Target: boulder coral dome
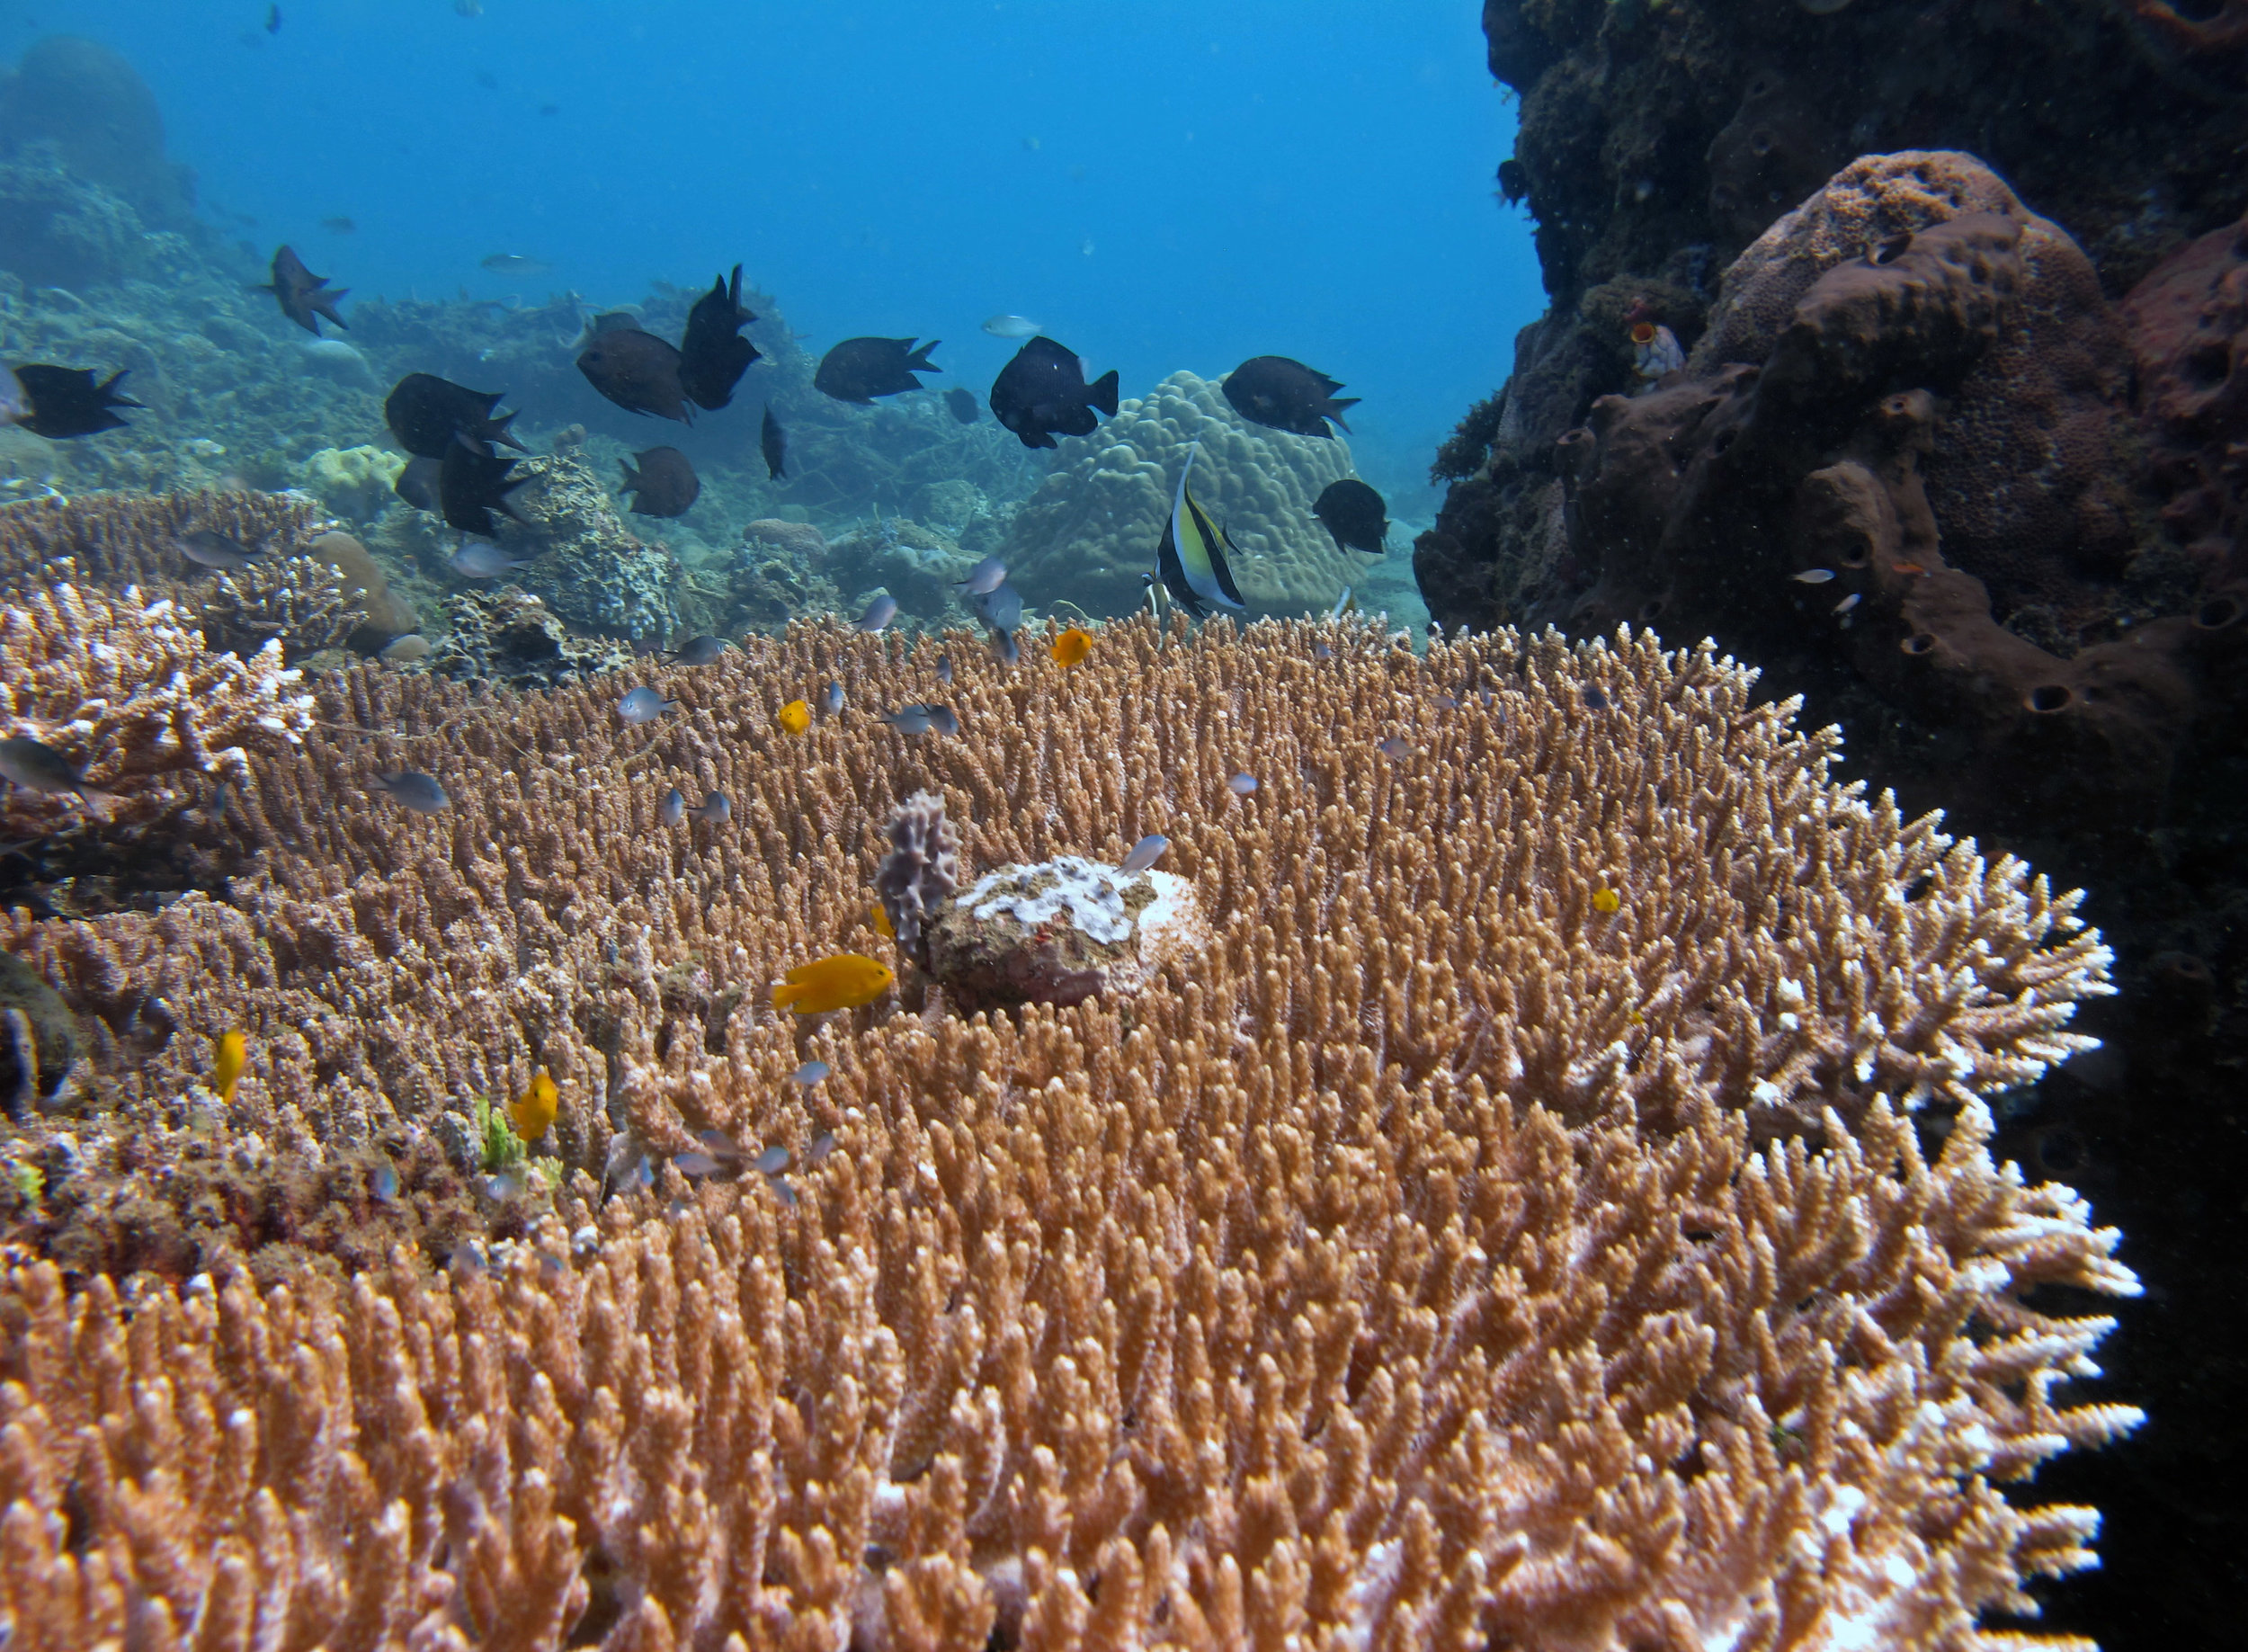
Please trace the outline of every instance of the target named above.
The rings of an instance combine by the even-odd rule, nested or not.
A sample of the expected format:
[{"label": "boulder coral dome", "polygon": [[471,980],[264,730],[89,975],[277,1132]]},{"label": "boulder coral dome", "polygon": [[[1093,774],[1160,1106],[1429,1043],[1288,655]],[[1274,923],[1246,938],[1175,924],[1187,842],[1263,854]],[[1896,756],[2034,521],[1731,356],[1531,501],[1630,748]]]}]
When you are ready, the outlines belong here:
[{"label": "boulder coral dome", "polygon": [[[328,680],[303,753],[255,764],[240,808],[264,863],[218,900],[85,921],[0,919],[0,941],[61,989],[86,1031],[94,1110],[9,1138],[13,1230],[51,1256],[65,1221],[133,1235],[159,1270],[119,1282],[116,1251],[76,1278],[18,1253],[0,1276],[0,1614],[19,1649],[97,1643],[780,1648],[1307,1645],[1557,1648],[2029,1645],[1976,1629],[1984,1612],[2035,1613],[2034,1582],[2089,1565],[2093,1512],[2004,1494],[2057,1452],[2112,1439],[2137,1416],[2079,1389],[2108,1322],[2048,1299],[2136,1290],[2078,1197],[1991,1160],[1984,1096],[2082,1047],[2066,1021],[2105,986],[2106,950],[2036,878],[1829,780],[1833,731],[1806,734],[1715,650],[1495,633],[1413,652],[1370,627],[1305,623],[1116,624],[1070,674],[949,641],[958,737],[911,737],[854,709],[789,734],[772,706],[832,679],[869,707],[923,693],[940,646],[800,622],[725,667],[647,673],[679,710],[644,729],[619,724],[615,681],[519,696],[363,665]],[[805,1023],[770,1010],[770,984],[809,956],[884,948],[868,910],[892,804],[921,790],[944,797],[964,867],[1099,857],[1161,831],[1213,934],[1128,999],[969,1017],[879,1004]],[[254,1276],[149,1163],[344,1168],[545,1068],[561,1094],[531,1181],[486,1201],[512,1213],[511,1242],[436,1270],[406,1243],[347,1283],[315,1266]],[[792,1149],[788,1185],[707,1170],[709,1133]],[[439,777],[451,806],[416,816],[362,796],[374,773],[406,765]],[[199,1085],[225,1030],[246,1032],[249,1063],[230,1106]],[[669,785],[729,795],[730,821],[659,824]],[[595,1172],[654,1157],[654,1186],[602,1199]],[[355,1192],[369,1222],[411,1198]]]},{"label": "boulder coral dome", "polygon": [[1362,573],[1365,559],[1343,556],[1311,510],[1325,486],[1351,473],[1351,452],[1343,438],[1312,439],[1248,423],[1227,404],[1218,383],[1182,371],[1171,375],[1144,397],[1128,400],[1091,436],[1062,439],[1046,479],[1015,513],[1004,552],[1012,582],[1041,606],[1064,597],[1093,612],[1125,612],[1145,600],[1142,576],[1150,569],[1190,448],[1201,443],[1191,482],[1196,496],[1238,546],[1230,568],[1252,612],[1287,613],[1325,609]]}]

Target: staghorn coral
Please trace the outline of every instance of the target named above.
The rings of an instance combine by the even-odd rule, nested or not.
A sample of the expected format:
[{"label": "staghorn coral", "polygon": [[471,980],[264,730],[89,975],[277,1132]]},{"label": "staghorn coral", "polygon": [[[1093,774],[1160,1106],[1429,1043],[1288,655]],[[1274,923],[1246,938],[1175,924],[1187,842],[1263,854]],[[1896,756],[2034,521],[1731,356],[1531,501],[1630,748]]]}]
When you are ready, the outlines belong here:
[{"label": "staghorn coral", "polygon": [[1229,566],[1252,612],[1324,611],[1359,576],[1364,559],[1344,556],[1310,511],[1325,486],[1351,473],[1350,450],[1341,438],[1316,440],[1248,424],[1227,406],[1217,383],[1181,371],[1140,398],[1127,401],[1093,436],[1062,440],[1047,478],[1014,515],[1004,552],[1013,583],[1042,608],[1063,597],[1093,612],[1128,612],[1146,598],[1142,576],[1155,566],[1156,549],[1191,444],[1201,442],[1191,481],[1194,493],[1239,547]]},{"label": "staghorn coral", "polygon": [[[275,755],[296,746],[311,722],[312,697],[297,692],[298,672],[284,667],[280,647],[271,644],[250,658],[210,651],[174,604],[81,590],[66,579],[49,588],[15,593],[0,609],[0,655],[9,665],[0,682],[0,737],[30,736],[58,749],[82,769],[87,785],[116,795],[106,817],[115,826],[145,825],[174,812],[183,799],[172,780],[189,772],[242,779],[250,772],[252,755]],[[0,801],[0,832],[43,834],[84,808],[76,799],[28,792],[19,787]]]},{"label": "staghorn coral", "polygon": [[317,652],[339,647],[369,616],[346,589],[343,576],[334,564],[308,556],[285,558],[266,557],[242,568],[219,573],[201,595],[200,613],[206,647],[249,657],[272,643],[278,645],[285,660],[292,663]]},{"label": "staghorn coral", "polygon": [[147,596],[179,596],[202,581],[202,572],[178,551],[178,535],[195,528],[211,529],[258,551],[298,550],[318,532],[323,521],[309,502],[296,496],[247,492],[214,492],[156,496],[104,493],[72,497],[53,496],[0,507],[0,594],[49,583],[51,563],[68,558],[75,566],[74,579],[120,593],[129,585]]},{"label": "staghorn coral", "polygon": [[[1967,1645],[1980,1611],[2030,1609],[2024,1581],[2088,1563],[2089,1510],[2013,1506],[1994,1487],[2134,1419],[2062,1392],[2107,1326],[2030,1305],[2040,1286],[2134,1290],[2074,1196],[1991,1163],[1979,1100],[2081,1046],[2064,1023],[2103,984],[2104,951],[2034,880],[1825,778],[1834,749],[1711,651],[1494,635],[1409,652],[1369,629],[1300,623],[1155,633],[1137,621],[1065,678],[952,643],[959,737],[914,741],[855,711],[789,736],[771,704],[834,675],[873,702],[916,696],[935,649],[820,624],[746,642],[740,668],[650,674],[680,710],[643,730],[616,721],[612,683],[525,697],[358,667],[334,682],[305,762],[258,768],[241,805],[270,853],[235,897],[87,923],[0,919],[0,935],[77,1005],[105,1111],[39,1162],[83,1213],[191,1137],[242,1163],[318,1165],[551,1070],[563,1093],[554,1148],[588,1174],[621,1141],[676,1154],[706,1128],[798,1152],[789,1204],[756,1180],[616,1199],[574,1236],[537,1219],[492,1266],[432,1279],[406,1254],[348,1284],[303,1272],[262,1298],[237,1274],[118,1290],[27,1264],[0,1281],[0,1603],[22,1648],[85,1644],[135,1615],[154,1639],[294,1633],[332,1646],[774,1645],[1227,1644],[1292,1634],[1393,1646]],[[968,865],[1102,855],[1161,830],[1212,932],[1128,1001],[929,1020],[874,1006],[800,1027],[768,1010],[770,982],[818,951],[879,948],[865,910],[892,798],[940,792]],[[441,778],[453,807],[420,817],[357,797],[371,772],[409,763]],[[248,1031],[253,1056],[233,1110],[192,1089],[225,1027]],[[666,775],[735,799],[726,826],[656,827]],[[1903,1112],[1951,1125],[1931,1160]],[[580,1221],[593,1184],[573,1174],[556,1207]],[[808,1093],[787,1078],[808,1055],[835,1070]]]},{"label": "staghorn coral", "polygon": [[449,598],[450,631],[431,657],[431,670],[453,677],[485,679],[518,687],[547,686],[626,668],[633,658],[629,647],[614,641],[575,635],[541,599],[510,584],[495,591],[473,590]]}]

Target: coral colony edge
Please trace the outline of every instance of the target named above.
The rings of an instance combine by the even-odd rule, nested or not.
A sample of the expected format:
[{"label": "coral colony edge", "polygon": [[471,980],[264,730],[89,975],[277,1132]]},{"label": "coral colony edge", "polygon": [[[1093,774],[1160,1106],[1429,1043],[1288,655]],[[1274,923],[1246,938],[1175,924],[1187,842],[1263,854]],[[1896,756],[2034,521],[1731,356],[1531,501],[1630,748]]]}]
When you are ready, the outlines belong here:
[{"label": "coral colony edge", "polygon": [[[1575,17],[1489,0],[1491,68],[1530,96],[1500,192],[1531,202],[1553,306],[1434,461],[1450,490],[1426,514],[1360,474],[1379,391],[1279,353],[1132,380],[1012,311],[983,323],[1006,365],[963,386],[930,335],[802,340],[733,258],[627,306],[379,298],[306,237],[245,256],[202,220],[135,70],[89,40],[40,41],[0,92],[0,1652],[217,1648],[846,1652],[1325,1648],[1340,1652],[2074,1652],[2109,1487],[2154,1406],[2101,1368],[2146,1268],[2042,1112],[2170,1026],[2183,1063],[2224,1024],[2218,975],[2161,926],[2221,869],[2248,584],[2237,562],[2248,398],[2248,200],[2176,163],[2174,220],[2130,230],[2110,210],[2136,161],[2091,152],[2099,189],[1902,112],[1843,121],[1810,83],[1747,67],[1731,6],[1670,0]],[[1692,155],[1693,186],[1602,176],[1570,119]],[[2184,75],[2237,46],[2226,19],[2117,10]],[[1783,6],[1784,40],[1854,33],[1872,4]],[[1700,64],[1728,108],[1689,145],[1677,77]]]}]

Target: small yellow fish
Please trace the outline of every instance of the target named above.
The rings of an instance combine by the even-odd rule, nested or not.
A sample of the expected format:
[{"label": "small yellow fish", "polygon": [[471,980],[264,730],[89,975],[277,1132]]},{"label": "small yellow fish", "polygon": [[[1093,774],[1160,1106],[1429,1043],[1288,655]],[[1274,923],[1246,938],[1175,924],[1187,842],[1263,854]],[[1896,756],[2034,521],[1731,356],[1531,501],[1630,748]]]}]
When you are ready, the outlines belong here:
[{"label": "small yellow fish", "polygon": [[1620,909],[1621,898],[1618,892],[1610,888],[1602,888],[1596,890],[1592,897],[1592,904],[1595,911],[1604,915],[1615,915]]},{"label": "small yellow fish", "polygon": [[246,1067],[246,1041],[245,1034],[239,1031],[228,1031],[219,1040],[210,1088],[228,1105],[234,1102],[237,1084]]},{"label": "small yellow fish", "polygon": [[811,709],[807,701],[799,698],[780,708],[776,719],[783,728],[792,734],[802,735],[808,729],[812,718]]},{"label": "small yellow fish", "polygon": [[884,905],[879,901],[872,904],[870,910],[872,924],[878,933],[888,939],[896,940],[896,932]]},{"label": "small yellow fish", "polygon": [[890,990],[897,980],[892,969],[875,959],[856,953],[839,953],[793,968],[772,992],[772,1005],[804,1015],[865,1005]]},{"label": "small yellow fish", "polygon": [[1049,645],[1049,653],[1058,666],[1066,669],[1083,662],[1090,654],[1093,646],[1093,638],[1080,628],[1073,626],[1058,634]]},{"label": "small yellow fish", "polygon": [[509,1103],[508,1113],[516,1132],[526,1144],[537,1143],[554,1124],[558,1110],[558,1090],[546,1069],[540,1067],[524,1092]]}]

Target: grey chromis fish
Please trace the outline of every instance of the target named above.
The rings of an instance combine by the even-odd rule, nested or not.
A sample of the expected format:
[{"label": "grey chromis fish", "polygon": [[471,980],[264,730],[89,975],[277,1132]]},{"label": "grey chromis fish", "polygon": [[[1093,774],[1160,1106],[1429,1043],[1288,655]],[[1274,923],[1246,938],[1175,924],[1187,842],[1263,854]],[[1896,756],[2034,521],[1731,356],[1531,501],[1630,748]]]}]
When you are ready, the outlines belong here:
[{"label": "grey chromis fish", "polygon": [[816,1165],[823,1161],[832,1151],[836,1143],[833,1132],[822,1132],[812,1140],[806,1156],[807,1164]]},{"label": "grey chromis fish", "polygon": [[676,826],[684,817],[686,810],[686,800],[682,793],[675,787],[668,790],[659,808],[659,818],[665,827]]},{"label": "grey chromis fish", "polygon": [[1020,647],[1011,631],[995,630],[991,638],[992,649],[1004,665],[1011,666],[1018,663],[1021,656]]},{"label": "grey chromis fish", "polygon": [[794,1082],[807,1088],[816,1085],[828,1076],[832,1069],[826,1062],[816,1060],[810,1060],[801,1065],[791,1076]]},{"label": "grey chromis fish", "polygon": [[997,589],[1006,580],[1007,569],[1003,560],[995,556],[987,556],[977,563],[961,580],[954,582],[972,596],[985,595]]},{"label": "grey chromis fish", "polygon": [[691,638],[673,653],[672,656],[675,663],[688,666],[702,666],[717,663],[730,645],[723,638],[711,634]]},{"label": "grey chromis fish", "polygon": [[843,708],[845,701],[844,692],[840,681],[831,681],[823,694],[822,704],[825,715],[832,716],[839,714]]},{"label": "grey chromis fish", "polygon": [[883,720],[907,736],[915,736],[928,732],[933,724],[930,707],[920,704],[910,704],[887,715]]},{"label": "grey chromis fish", "polygon": [[106,800],[108,794],[89,790],[84,785],[81,771],[58,751],[25,736],[0,740],[0,777],[29,790],[49,794],[75,792],[91,805],[98,799]]},{"label": "grey chromis fish", "polygon": [[434,813],[448,807],[450,799],[441,784],[433,778],[419,772],[401,770],[396,772],[378,773],[369,783],[370,790],[386,796],[402,806],[420,813]]},{"label": "grey chromis fish", "polygon": [[982,330],[992,336],[1009,339],[1028,338],[1042,332],[1041,325],[1027,317],[1013,314],[999,314],[987,318],[982,325]]},{"label": "grey chromis fish", "polygon": [[480,267],[490,272],[507,275],[536,275],[549,272],[552,267],[549,263],[536,257],[518,253],[495,253],[480,260]]},{"label": "grey chromis fish", "polygon": [[953,682],[953,667],[948,656],[939,655],[935,666],[935,672],[941,682],[948,685]]},{"label": "grey chromis fish", "polygon": [[1377,743],[1377,750],[1394,761],[1402,760],[1410,755],[1412,749],[1403,738],[1392,737]]},{"label": "grey chromis fish", "polygon": [[1170,845],[1168,837],[1160,834],[1150,834],[1139,840],[1118,868],[1120,872],[1128,874],[1142,872],[1154,865]]},{"label": "grey chromis fish", "polygon": [[622,696],[618,704],[618,711],[621,719],[629,725],[643,724],[653,720],[679,702],[666,700],[654,688],[641,685]]},{"label": "grey chromis fish", "polygon": [[466,578],[481,579],[495,577],[530,564],[530,559],[512,558],[497,546],[485,543],[465,544],[448,559],[448,567]]},{"label": "grey chromis fish", "polygon": [[1004,579],[971,600],[986,626],[995,630],[1012,633],[1021,626],[1022,612],[1022,601],[1018,589],[1004,583]]},{"label": "grey chromis fish", "polygon": [[723,793],[714,790],[707,793],[701,804],[686,812],[695,818],[709,824],[722,824],[730,818],[730,802]]},{"label": "grey chromis fish", "polygon": [[776,1175],[788,1168],[793,1157],[786,1146],[773,1145],[763,1150],[753,1162],[754,1167],[762,1174],[771,1176]]},{"label": "grey chromis fish", "polygon": [[924,708],[935,730],[945,737],[956,737],[959,730],[959,719],[950,707],[939,704],[930,704]]},{"label": "grey chromis fish", "polygon": [[697,1178],[711,1174],[719,1168],[719,1161],[709,1154],[698,1151],[687,1151],[674,1156],[673,1161],[682,1174],[691,1178]]},{"label": "grey chromis fish", "polygon": [[1832,570],[1821,567],[1804,570],[1791,576],[1795,581],[1810,585],[1824,584],[1833,580],[1836,576]]},{"label": "grey chromis fish", "polygon": [[250,549],[235,539],[209,529],[196,529],[182,534],[178,541],[183,554],[191,561],[201,567],[222,571],[241,568],[259,560],[261,553]]},{"label": "grey chromis fish", "polygon": [[376,1166],[370,1177],[370,1190],[378,1200],[387,1204],[397,1198],[399,1183],[397,1174],[394,1167],[387,1164],[380,1164]]},{"label": "grey chromis fish", "polygon": [[857,630],[870,634],[880,632],[896,616],[898,611],[898,603],[895,598],[886,594],[875,598],[869,605],[857,622]]},{"label": "grey chromis fish", "polygon": [[1257,790],[1260,783],[1255,777],[1245,772],[1236,772],[1227,781],[1227,789],[1237,796],[1246,796]]}]

